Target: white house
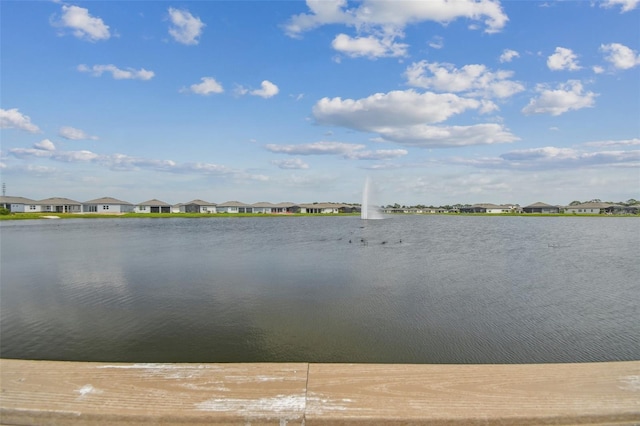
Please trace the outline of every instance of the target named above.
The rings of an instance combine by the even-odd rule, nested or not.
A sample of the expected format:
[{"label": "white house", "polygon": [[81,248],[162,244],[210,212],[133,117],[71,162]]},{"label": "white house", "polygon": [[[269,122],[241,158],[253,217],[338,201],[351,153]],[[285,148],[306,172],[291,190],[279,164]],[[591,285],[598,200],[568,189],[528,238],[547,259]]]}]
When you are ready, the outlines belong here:
[{"label": "white house", "polygon": [[574,214],[598,214],[602,212],[606,212],[607,210],[612,208],[612,204],[597,202],[588,202],[580,204],[566,207],[565,213]]},{"label": "white house", "polygon": [[179,204],[179,212],[184,213],[217,213],[217,204],[209,202],[198,199],[191,201],[187,203]]},{"label": "white house", "polygon": [[0,196],[0,208],[5,208],[12,212],[40,212],[40,206],[37,201],[29,199],[22,197],[4,196]]},{"label": "white house", "polygon": [[87,201],[83,203],[83,212],[88,213],[117,214],[133,212],[134,208],[133,204],[110,197],[105,197]]},{"label": "white house", "polygon": [[335,214],[339,213],[342,204],[327,203],[315,203],[313,204],[300,204],[300,212],[302,213],[319,214],[317,213],[324,214]]},{"label": "white house", "polygon": [[237,201],[228,201],[217,205],[217,213],[253,213],[253,208],[251,205],[247,204]]},{"label": "white house", "polygon": [[80,202],[66,198],[53,197],[38,201],[37,204],[40,205],[40,212],[65,213],[82,213],[82,205]]},{"label": "white house", "polygon": [[139,204],[134,207],[134,212],[139,213],[171,213],[171,205],[165,202],[156,199],[152,199]]},{"label": "white house", "polygon": [[271,214],[276,212],[277,207],[278,208],[275,204],[267,202],[259,202],[251,205],[253,213]]}]

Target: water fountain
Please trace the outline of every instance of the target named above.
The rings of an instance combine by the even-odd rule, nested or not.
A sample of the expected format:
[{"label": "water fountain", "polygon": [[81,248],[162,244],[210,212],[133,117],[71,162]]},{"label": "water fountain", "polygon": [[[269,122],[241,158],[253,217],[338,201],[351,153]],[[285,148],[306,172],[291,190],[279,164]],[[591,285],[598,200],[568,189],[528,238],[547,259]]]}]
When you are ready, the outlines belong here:
[{"label": "water fountain", "polygon": [[361,213],[361,219],[366,220],[375,220],[383,218],[381,211],[377,206],[370,204],[371,192],[371,185],[370,178],[366,177],[364,186],[362,198]]}]

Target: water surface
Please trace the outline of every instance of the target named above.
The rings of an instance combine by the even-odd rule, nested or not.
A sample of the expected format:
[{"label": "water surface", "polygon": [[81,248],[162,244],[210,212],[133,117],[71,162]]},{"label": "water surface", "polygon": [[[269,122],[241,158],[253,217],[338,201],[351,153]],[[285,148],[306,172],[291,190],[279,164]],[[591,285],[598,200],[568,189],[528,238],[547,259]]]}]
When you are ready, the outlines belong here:
[{"label": "water surface", "polygon": [[363,221],[356,217],[304,217],[38,220],[1,222],[0,351],[1,357],[35,359],[142,362],[253,362],[278,361],[415,363],[500,363],[640,360],[640,223],[636,218],[419,216],[394,216],[388,219]]}]

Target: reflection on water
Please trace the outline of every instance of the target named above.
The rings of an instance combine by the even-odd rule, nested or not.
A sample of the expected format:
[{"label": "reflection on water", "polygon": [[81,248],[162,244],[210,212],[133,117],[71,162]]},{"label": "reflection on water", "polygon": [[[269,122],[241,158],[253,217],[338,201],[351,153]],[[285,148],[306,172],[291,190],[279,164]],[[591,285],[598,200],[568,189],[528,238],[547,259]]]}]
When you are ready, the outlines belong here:
[{"label": "reflection on water", "polygon": [[12,358],[147,362],[250,362],[273,361],[440,363],[567,362],[640,359],[639,221],[632,218],[553,218],[438,216],[397,216],[375,222],[353,217],[218,218],[212,219],[126,219],[1,222],[1,356]]}]

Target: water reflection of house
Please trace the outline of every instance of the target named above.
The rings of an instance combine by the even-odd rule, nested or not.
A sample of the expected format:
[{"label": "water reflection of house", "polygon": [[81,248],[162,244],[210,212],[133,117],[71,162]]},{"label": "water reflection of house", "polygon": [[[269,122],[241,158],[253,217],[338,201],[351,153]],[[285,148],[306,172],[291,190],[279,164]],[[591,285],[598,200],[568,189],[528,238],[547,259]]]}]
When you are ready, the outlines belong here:
[{"label": "water reflection of house", "polygon": [[186,203],[179,204],[179,212],[184,213],[216,213],[218,210],[216,204],[198,199],[196,199]]},{"label": "water reflection of house", "polygon": [[40,206],[37,201],[29,199],[22,197],[4,196],[0,196],[0,208],[4,208],[12,212],[40,212]]},{"label": "water reflection of house", "polygon": [[535,213],[554,214],[559,213],[560,209],[559,207],[546,204],[541,202],[537,202],[523,208],[524,213]]},{"label": "water reflection of house", "polygon": [[152,199],[139,204],[135,206],[134,211],[137,213],[171,213],[171,208],[170,204],[156,199]]},{"label": "water reflection of house", "polygon": [[133,212],[134,208],[133,204],[128,202],[109,197],[104,197],[88,201],[83,203],[83,212],[88,213],[102,213],[107,214],[126,213]]},{"label": "water reflection of house", "polygon": [[38,205],[40,205],[40,211],[43,212],[68,213],[82,213],[82,205],[80,202],[66,198],[57,197],[53,197],[38,201]]}]

